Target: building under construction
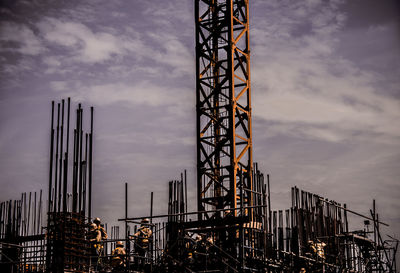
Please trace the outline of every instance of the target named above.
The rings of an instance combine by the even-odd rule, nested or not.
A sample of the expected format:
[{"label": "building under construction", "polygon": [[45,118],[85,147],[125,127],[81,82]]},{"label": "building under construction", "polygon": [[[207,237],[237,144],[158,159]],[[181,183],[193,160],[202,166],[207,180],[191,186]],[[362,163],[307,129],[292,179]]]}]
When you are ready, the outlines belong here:
[{"label": "building under construction", "polygon": [[[7,272],[371,272],[397,272],[395,257],[399,240],[382,238],[380,226],[386,224],[380,220],[374,203],[369,215],[362,215],[347,208],[345,204],[341,204],[318,195],[293,187],[287,210],[271,210],[269,175],[264,175],[253,161],[249,31],[249,0],[195,0],[196,66],[197,210],[189,213],[186,172],[181,174],[180,179],[169,182],[168,210],[162,215],[153,215],[153,210],[138,217],[128,215],[128,184],[125,189],[125,217],[119,220],[121,226],[103,227],[110,236],[94,242],[90,237],[92,218],[93,108],[89,111],[91,120],[86,133],[83,122],[83,108],[79,104],[76,110],[76,121],[71,121],[71,99],[52,104],[48,188],[47,192],[23,193],[21,199],[2,202],[0,209],[0,272]],[[348,214],[354,214],[364,219],[365,226],[357,230],[349,230]],[[122,242],[125,248],[118,264],[113,263],[115,255],[113,251]],[[145,240],[138,234],[145,228],[149,231]],[[151,194],[151,209],[154,202]]]}]

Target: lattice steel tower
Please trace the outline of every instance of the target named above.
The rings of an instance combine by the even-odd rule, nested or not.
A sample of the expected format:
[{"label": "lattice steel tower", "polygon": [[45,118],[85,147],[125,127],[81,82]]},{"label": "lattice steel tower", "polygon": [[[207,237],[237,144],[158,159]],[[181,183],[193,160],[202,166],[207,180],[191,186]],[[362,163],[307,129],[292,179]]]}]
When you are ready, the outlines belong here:
[{"label": "lattice steel tower", "polygon": [[[222,209],[233,209],[252,205],[252,147],[251,114],[250,63],[249,32],[249,13],[248,0],[195,0],[196,36],[196,102],[197,124],[197,169],[198,211]],[[199,215],[199,220],[206,219],[223,218],[225,213],[216,212]],[[244,174],[244,180],[238,177],[241,170]],[[231,214],[237,215],[238,210],[232,210]],[[243,199],[239,193],[242,192]]]}]

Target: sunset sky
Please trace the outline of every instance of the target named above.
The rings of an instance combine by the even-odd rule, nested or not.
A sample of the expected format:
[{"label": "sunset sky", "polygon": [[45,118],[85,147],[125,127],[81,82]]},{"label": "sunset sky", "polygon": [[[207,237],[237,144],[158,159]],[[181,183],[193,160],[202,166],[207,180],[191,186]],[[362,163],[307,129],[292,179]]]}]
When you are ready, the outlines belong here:
[{"label": "sunset sky", "polygon": [[[189,0],[112,0],[63,1],[59,0],[0,0],[0,201],[19,198],[22,192],[47,190],[49,153],[51,101],[71,97],[74,108],[81,102],[88,117],[90,106],[94,106],[95,115],[94,166],[94,213],[110,223],[123,216],[124,183],[129,182],[130,216],[144,216],[149,214],[150,191],[155,191],[156,213],[166,213],[167,181],[180,178],[180,172],[187,168],[188,173],[191,209],[195,208],[196,190],[195,63],[194,2]],[[293,185],[337,201],[360,213],[368,215],[375,197],[380,218],[391,226],[383,231],[392,236],[400,237],[400,11],[398,0],[329,0],[250,0],[251,74],[252,92],[254,160],[265,174],[271,174],[272,209],[283,209],[290,206],[290,189]],[[353,226],[363,228],[363,218],[354,218]]]}]

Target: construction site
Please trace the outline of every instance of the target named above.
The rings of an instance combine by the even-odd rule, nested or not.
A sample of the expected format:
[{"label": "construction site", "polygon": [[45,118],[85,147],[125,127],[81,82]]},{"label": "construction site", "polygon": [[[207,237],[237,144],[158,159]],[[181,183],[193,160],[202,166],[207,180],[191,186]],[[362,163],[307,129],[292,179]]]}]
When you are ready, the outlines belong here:
[{"label": "construction site", "polygon": [[[380,218],[373,199],[370,214],[364,215],[324,196],[293,187],[287,209],[272,211],[269,175],[264,173],[253,159],[252,122],[250,66],[249,0],[196,0],[195,4],[196,100],[196,182],[188,183],[186,171],[182,172],[179,179],[168,182],[168,201],[165,214],[153,214],[153,192],[150,199],[151,210],[133,216],[129,214],[128,182],[125,186],[124,206],[125,217],[116,220],[120,225],[108,226],[93,214],[92,192],[96,182],[93,178],[94,122],[103,122],[94,118],[95,108],[85,109],[79,103],[76,108],[70,98],[52,103],[49,112],[51,119],[49,134],[48,183],[36,192],[22,193],[20,199],[2,202],[0,208],[0,272],[20,273],[25,272],[200,272],[375,272],[397,273],[396,257],[399,241],[394,238],[386,238],[381,232],[381,226],[389,226]],[[365,225],[351,230],[349,222],[351,217],[359,217]],[[196,191],[197,201],[188,199],[188,191]],[[88,115],[90,123],[84,127],[84,113]],[[188,184],[195,184],[198,189],[188,189]],[[187,207],[197,207],[193,212]]]}]

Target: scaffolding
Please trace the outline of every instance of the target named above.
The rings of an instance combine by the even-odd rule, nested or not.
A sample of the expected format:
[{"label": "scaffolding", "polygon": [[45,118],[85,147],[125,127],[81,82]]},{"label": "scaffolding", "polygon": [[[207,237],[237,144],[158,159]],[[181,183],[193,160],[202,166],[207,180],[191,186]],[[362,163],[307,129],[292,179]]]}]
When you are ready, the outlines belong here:
[{"label": "scaffolding", "polygon": [[[43,206],[42,193],[22,194],[21,199],[5,201],[0,205],[0,272],[83,272],[203,272],[261,272],[310,272],[397,273],[396,256],[399,241],[393,237],[384,241],[380,228],[384,223],[380,220],[374,202],[369,216],[362,215],[333,200],[293,187],[290,208],[283,210],[271,210],[270,175],[264,175],[253,160],[252,149],[249,28],[249,0],[195,0],[196,48],[197,180],[197,210],[189,212],[188,186],[186,171],[178,179],[168,182],[168,212],[162,215],[153,215],[153,192],[150,199],[150,212],[147,216],[129,217],[128,183],[125,184],[125,217],[119,220],[126,233],[120,233],[120,226],[111,226],[111,238],[94,243],[91,238],[93,135],[93,106],[90,110],[89,132],[84,133],[83,109],[80,104],[76,110],[75,129],[70,132],[71,101],[52,102],[51,117],[48,194],[47,208]],[[365,228],[358,230],[349,230],[348,213],[364,218]],[[69,155],[70,135],[73,136],[72,158]]]}]

